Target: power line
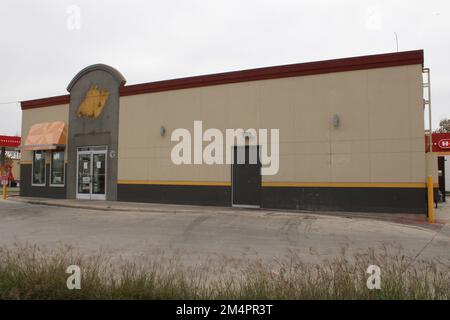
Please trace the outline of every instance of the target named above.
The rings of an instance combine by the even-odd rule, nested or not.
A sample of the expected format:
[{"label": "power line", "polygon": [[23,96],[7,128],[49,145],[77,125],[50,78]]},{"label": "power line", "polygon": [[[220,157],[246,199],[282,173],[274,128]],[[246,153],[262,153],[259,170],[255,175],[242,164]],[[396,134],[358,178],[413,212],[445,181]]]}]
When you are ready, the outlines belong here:
[{"label": "power line", "polygon": [[13,101],[9,102],[0,102],[0,105],[15,104],[20,104],[20,101]]},{"label": "power line", "polygon": [[399,52],[399,45],[398,36],[397,32],[394,32],[395,37],[396,41],[396,44],[397,52]]}]

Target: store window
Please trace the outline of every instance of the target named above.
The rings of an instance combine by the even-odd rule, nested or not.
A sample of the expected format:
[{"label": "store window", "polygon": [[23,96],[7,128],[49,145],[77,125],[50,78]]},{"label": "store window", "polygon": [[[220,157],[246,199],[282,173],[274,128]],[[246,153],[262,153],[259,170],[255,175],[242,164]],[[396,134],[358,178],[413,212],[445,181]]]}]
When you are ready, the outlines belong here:
[{"label": "store window", "polygon": [[53,186],[63,186],[64,184],[64,151],[54,151],[52,152],[51,161],[51,183],[49,183]]},{"label": "store window", "polygon": [[32,185],[39,186],[45,186],[45,173],[46,175],[45,168],[45,152],[43,151],[34,151],[33,153],[32,170]]}]

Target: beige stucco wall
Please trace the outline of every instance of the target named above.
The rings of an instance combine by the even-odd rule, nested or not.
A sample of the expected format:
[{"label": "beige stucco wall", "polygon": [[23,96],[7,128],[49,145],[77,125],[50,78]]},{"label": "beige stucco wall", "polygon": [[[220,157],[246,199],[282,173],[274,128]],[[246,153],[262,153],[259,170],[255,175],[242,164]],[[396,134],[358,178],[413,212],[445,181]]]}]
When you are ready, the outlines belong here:
[{"label": "beige stucco wall", "polygon": [[[421,65],[396,67],[248,82],[136,95],[120,98],[118,168],[118,180],[165,181],[230,181],[230,165],[173,165],[170,159],[171,148],[177,143],[170,141],[171,132],[177,128],[186,128],[193,131],[193,120],[203,120],[203,129],[212,128],[224,129],[229,128],[280,128],[280,169],[276,176],[263,176],[263,181],[284,182],[404,182],[409,183],[424,182],[426,169],[424,142]],[[340,127],[336,129],[331,125],[334,113],[340,116]],[[168,131],[164,137],[160,136],[161,125]]]},{"label": "beige stucco wall", "polygon": [[426,156],[426,176],[430,176],[433,178],[433,182],[434,184],[439,183],[438,166],[438,155],[435,153],[427,153]]},{"label": "beige stucco wall", "polygon": [[[21,133],[22,139],[22,145],[25,141],[29,131],[33,124],[45,122],[59,121],[63,121],[68,123],[68,113],[69,107],[68,103],[63,105],[59,105],[47,107],[24,110],[22,112],[22,129]],[[21,163],[27,163],[31,162],[32,158],[32,151],[22,151],[21,156]],[[50,161],[49,153],[46,153],[46,161]],[[65,160],[67,157],[65,154]]]}]

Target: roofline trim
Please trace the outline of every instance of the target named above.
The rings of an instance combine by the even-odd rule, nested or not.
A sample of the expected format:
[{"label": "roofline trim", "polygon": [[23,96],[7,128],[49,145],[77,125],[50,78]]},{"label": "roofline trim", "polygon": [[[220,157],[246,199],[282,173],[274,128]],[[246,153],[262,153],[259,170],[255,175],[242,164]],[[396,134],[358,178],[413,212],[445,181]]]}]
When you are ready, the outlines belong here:
[{"label": "roofline trim", "polygon": [[[424,50],[411,51],[346,58],[303,63],[277,66],[220,73],[167,80],[124,86],[120,86],[119,90],[120,96],[126,96],[157,92],[227,84],[252,81],[322,74],[389,67],[420,64],[424,65]],[[70,103],[70,95],[52,97],[20,102],[22,110]]]}]

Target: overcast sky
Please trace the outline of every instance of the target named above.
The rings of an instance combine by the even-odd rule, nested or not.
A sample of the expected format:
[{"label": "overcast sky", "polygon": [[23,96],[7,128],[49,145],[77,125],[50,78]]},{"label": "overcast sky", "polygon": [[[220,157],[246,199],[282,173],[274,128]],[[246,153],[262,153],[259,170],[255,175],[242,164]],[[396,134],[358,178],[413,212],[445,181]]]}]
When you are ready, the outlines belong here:
[{"label": "overcast sky", "polygon": [[[0,134],[20,134],[21,111],[16,101],[66,94],[66,87],[75,74],[84,67],[97,63],[105,63],[120,70],[129,84],[243,69],[363,55],[393,52],[397,51],[394,31],[398,34],[400,51],[425,49],[425,66],[432,68],[433,123],[436,127],[441,118],[450,116],[450,2],[445,0],[411,1],[343,1],[225,0],[110,1],[1,0],[0,9]],[[80,24],[76,24],[77,7],[80,11]]]}]

